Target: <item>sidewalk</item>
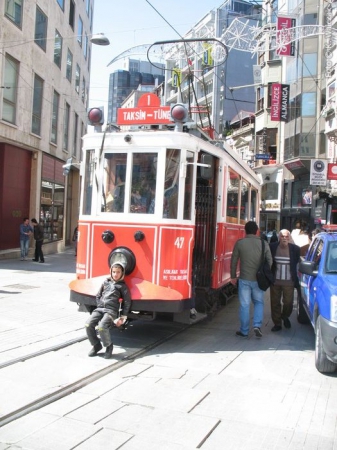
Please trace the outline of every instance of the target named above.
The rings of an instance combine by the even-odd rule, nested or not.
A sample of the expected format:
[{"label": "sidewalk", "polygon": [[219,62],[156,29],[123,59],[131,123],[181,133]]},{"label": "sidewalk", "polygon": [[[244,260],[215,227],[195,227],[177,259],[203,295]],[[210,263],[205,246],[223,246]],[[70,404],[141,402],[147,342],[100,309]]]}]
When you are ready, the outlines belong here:
[{"label": "sidewalk", "polygon": [[[251,335],[248,340],[234,336],[238,326],[238,302],[234,299],[210,321],[199,322],[153,350],[118,370],[56,402],[0,428],[0,449],[59,450],[77,449],[81,450],[108,449],[138,450],[143,447],[149,450],[201,449],[206,450],[265,450],[304,449],[337,450],[337,384],[336,375],[325,376],[316,371],[314,364],[314,335],[311,327],[297,324],[294,311],[291,321],[293,328],[272,334],[268,293],[266,297],[265,319],[262,328],[263,336],[260,340]],[[48,256],[49,270],[42,264],[35,264],[32,272],[28,265],[24,273],[17,270],[18,262],[7,268],[0,262],[0,291],[20,290],[28,302],[37,291],[48,287],[51,282],[59,284],[58,296],[51,291],[48,303],[56,302],[59,294],[66,295],[64,284],[74,276],[68,272],[53,272],[52,268],[66,270],[74,268],[73,254]],[[11,308],[10,319],[3,303],[4,294],[0,293],[0,329],[5,323],[11,333],[11,326],[19,328],[20,322],[27,319],[23,310],[20,320],[15,317],[21,308]],[[41,308],[41,321],[58,313],[58,308]],[[33,286],[31,291],[13,287],[14,282]],[[44,282],[40,281],[35,266],[45,274]],[[75,311],[74,319],[79,316],[79,325],[83,328],[83,316]],[[69,301],[64,307],[68,314],[74,307]],[[5,348],[1,338],[1,352]],[[13,302],[16,294],[10,294]]]}]

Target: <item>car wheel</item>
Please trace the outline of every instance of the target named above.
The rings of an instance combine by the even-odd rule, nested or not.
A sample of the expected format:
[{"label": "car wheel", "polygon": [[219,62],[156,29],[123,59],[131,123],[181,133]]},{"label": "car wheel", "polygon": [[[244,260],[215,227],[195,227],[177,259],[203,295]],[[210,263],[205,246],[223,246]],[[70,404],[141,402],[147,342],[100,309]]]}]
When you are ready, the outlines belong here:
[{"label": "car wheel", "polygon": [[316,368],[319,372],[324,373],[331,373],[335,371],[337,367],[337,365],[332,362],[328,359],[323,347],[321,329],[320,320],[318,316],[316,323],[315,334],[315,362]]},{"label": "car wheel", "polygon": [[303,300],[300,294],[298,292],[297,297],[297,319],[298,323],[302,324],[306,324],[310,323],[309,317],[308,316],[306,312],[303,304]]}]

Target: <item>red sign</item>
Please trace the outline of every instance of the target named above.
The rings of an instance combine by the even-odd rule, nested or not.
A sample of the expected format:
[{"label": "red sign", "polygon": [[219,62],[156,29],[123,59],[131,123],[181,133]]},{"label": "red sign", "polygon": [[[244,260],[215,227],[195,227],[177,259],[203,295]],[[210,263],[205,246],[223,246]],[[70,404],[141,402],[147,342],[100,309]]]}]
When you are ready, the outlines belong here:
[{"label": "red sign", "polygon": [[139,98],[137,107],[133,108],[119,108],[117,111],[117,125],[131,125],[154,124],[165,124],[172,123],[170,112],[170,106],[160,106],[160,99],[154,94],[148,93],[143,95]]},{"label": "red sign", "polygon": [[337,180],[337,164],[335,163],[328,163],[328,167],[327,178],[329,180]]},{"label": "red sign", "polygon": [[295,43],[293,39],[291,42],[291,28],[296,27],[296,19],[288,17],[281,17],[279,16],[277,20],[277,44],[278,48],[276,53],[281,56],[295,56]]}]

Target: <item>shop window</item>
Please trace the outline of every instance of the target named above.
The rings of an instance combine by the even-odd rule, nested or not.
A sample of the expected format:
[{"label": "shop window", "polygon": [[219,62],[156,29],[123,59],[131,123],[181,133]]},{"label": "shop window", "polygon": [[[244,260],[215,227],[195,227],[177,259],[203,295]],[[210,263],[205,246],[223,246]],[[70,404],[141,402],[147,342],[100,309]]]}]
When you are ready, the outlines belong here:
[{"label": "shop window", "polygon": [[45,241],[53,241],[63,239],[63,228],[64,206],[64,186],[59,184],[42,180],[41,198],[41,202],[40,223],[43,227],[44,231],[44,237]]}]

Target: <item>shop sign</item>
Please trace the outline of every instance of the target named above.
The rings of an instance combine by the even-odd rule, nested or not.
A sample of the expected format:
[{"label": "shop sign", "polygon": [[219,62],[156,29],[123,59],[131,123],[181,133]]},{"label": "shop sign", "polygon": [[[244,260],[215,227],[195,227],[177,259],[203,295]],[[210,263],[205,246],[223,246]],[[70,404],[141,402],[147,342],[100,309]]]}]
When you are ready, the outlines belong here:
[{"label": "shop sign", "polygon": [[277,35],[276,39],[277,47],[277,54],[280,56],[295,56],[295,42],[292,38],[292,30],[290,30],[296,26],[296,19],[288,17],[284,17],[278,16],[277,21]]},{"label": "shop sign", "polygon": [[315,159],[311,160],[310,179],[310,185],[321,186],[326,186],[327,178],[327,165],[326,161],[322,160]]},{"label": "shop sign", "polygon": [[330,180],[337,180],[337,164],[335,163],[328,163],[328,170],[327,179]]}]

